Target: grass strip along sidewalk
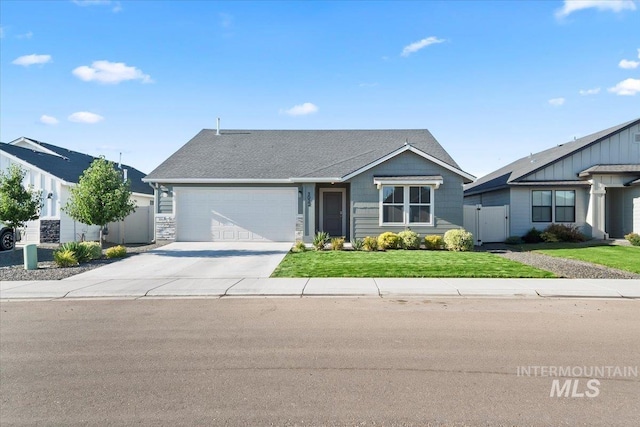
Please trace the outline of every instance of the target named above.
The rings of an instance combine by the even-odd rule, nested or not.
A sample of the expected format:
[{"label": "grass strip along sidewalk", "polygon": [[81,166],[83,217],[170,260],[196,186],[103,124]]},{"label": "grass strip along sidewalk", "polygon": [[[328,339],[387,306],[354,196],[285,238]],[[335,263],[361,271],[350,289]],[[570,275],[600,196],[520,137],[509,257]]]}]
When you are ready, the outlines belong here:
[{"label": "grass strip along sidewalk", "polygon": [[534,252],[540,253],[551,256],[584,261],[634,273],[640,274],[640,247],[626,246],[591,246],[587,247],[534,250]]},{"label": "grass strip along sidewalk", "polygon": [[390,250],[385,252],[335,251],[289,253],[270,277],[369,277],[430,278],[441,277],[480,278],[546,278],[555,277],[552,273],[538,269],[485,252],[467,252]]}]

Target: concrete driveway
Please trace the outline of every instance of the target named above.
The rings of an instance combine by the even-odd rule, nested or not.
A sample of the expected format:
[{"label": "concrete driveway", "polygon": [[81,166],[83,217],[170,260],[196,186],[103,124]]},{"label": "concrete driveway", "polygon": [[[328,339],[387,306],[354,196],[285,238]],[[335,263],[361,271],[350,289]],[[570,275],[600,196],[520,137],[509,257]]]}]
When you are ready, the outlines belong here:
[{"label": "concrete driveway", "polygon": [[69,278],[75,280],[104,279],[125,279],[129,280],[163,278],[268,278],[287,253],[291,247],[293,243],[271,242],[262,243],[222,242],[178,242],[169,244],[154,250],[127,258]]}]

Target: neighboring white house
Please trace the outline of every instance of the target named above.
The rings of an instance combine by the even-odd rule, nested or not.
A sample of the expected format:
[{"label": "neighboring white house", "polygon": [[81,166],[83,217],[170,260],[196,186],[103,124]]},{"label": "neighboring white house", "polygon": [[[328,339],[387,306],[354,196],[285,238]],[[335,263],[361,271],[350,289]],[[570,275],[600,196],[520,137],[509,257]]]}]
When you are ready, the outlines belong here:
[{"label": "neighboring white house", "polygon": [[640,119],[636,119],[522,158],[495,171],[466,186],[464,192],[464,205],[509,206],[510,235],[522,236],[533,227],[541,230],[553,223],[561,223],[578,227],[586,234],[595,238],[620,238],[631,232],[640,232]]},{"label": "neighboring white house", "polygon": [[[91,156],[28,138],[22,137],[9,143],[0,143],[0,169],[6,171],[11,164],[18,164],[26,173],[24,185],[32,185],[35,189],[43,191],[43,204],[39,219],[28,223],[22,234],[22,240],[27,243],[63,243],[71,241],[90,240],[99,240],[99,227],[86,225],[73,220],[61,208],[67,203],[70,193],[70,188],[76,185],[81,175],[95,159]],[[132,197],[137,207],[135,212],[130,215],[122,222],[109,224],[106,240],[116,243],[147,243],[153,240],[153,189],[141,179],[146,175],[138,170],[129,166],[121,165],[123,173],[131,183]]]}]

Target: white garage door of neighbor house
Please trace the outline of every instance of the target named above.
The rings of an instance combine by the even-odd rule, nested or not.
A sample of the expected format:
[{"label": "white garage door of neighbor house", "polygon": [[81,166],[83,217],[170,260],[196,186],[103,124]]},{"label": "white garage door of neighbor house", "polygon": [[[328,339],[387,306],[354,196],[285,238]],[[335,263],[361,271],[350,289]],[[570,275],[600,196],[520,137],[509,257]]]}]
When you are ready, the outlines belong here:
[{"label": "white garage door of neighbor house", "polygon": [[186,187],[174,189],[176,204],[176,227],[177,241],[294,241],[296,220],[298,208],[298,192],[296,188],[267,188],[263,187],[253,188],[240,188],[226,187],[222,188]]}]

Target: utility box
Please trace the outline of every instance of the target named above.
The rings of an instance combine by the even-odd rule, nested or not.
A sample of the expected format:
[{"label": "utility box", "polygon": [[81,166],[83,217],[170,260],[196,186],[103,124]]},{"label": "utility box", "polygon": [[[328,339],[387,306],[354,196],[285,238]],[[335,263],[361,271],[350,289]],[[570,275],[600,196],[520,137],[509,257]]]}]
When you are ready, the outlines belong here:
[{"label": "utility box", "polygon": [[24,259],[24,266],[25,270],[36,270],[38,262],[37,257],[37,244],[28,244],[23,247]]}]

